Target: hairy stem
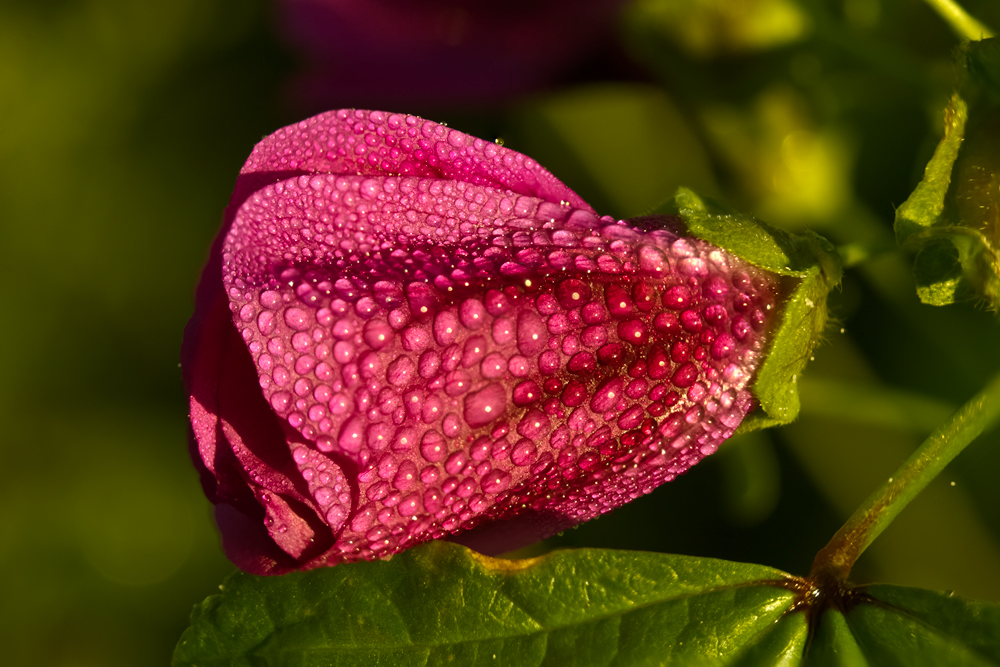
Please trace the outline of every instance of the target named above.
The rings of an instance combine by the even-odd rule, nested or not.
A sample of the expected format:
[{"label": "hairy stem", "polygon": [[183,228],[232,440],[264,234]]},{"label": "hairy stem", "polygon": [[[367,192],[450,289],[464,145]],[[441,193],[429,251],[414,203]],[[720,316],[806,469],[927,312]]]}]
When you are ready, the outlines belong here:
[{"label": "hairy stem", "polygon": [[845,581],[857,558],[927,484],[943,470],[950,461],[981,433],[995,424],[1000,418],[1000,372],[981,391],[955,412],[904,462],[894,475],[870,496],[854,513],[815,558],[810,576],[813,580],[834,581]]},{"label": "hairy stem", "polygon": [[927,0],[928,4],[947,22],[959,37],[973,41],[993,37],[993,32],[983,24],[968,14],[955,0]]}]

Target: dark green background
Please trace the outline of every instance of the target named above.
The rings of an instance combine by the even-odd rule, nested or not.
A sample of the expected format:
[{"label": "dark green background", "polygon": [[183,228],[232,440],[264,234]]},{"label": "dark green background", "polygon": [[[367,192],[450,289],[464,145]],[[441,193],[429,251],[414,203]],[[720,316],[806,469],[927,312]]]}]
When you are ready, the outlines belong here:
[{"label": "dark green background", "polygon": [[[10,665],[110,666],[166,664],[193,604],[212,593],[232,567],[224,558],[186,451],[185,404],[177,354],[197,277],[240,165],[261,136],[316,111],[285,94],[297,61],[272,32],[274,7],[259,1],[6,0],[0,4],[0,287],[0,471],[0,662]],[[916,0],[817,1],[741,0],[746,17],[721,24],[705,18],[700,0],[650,0],[635,7],[595,56],[579,63],[548,89],[478,109],[418,107],[401,98],[392,110],[422,114],[534,156],[604,213],[626,216],[647,212],[684,183],[788,228],[812,228],[840,243],[890,239],[893,212],[914,186],[939,134],[940,114],[952,82],[951,53],[958,41],[928,6]],[[906,254],[891,252],[848,272],[832,304],[837,323],[803,381],[803,417],[789,428],[732,444],[685,476],[632,505],[553,540],[552,545],[647,549],[756,562],[804,575],[816,550],[949,409],[973,394],[1000,365],[1000,330],[994,317],[970,303],[941,310],[917,304]],[[974,444],[876,543],[855,569],[856,578],[950,590],[975,598],[1000,601],[1000,439],[995,435]],[[990,0],[964,4],[993,27],[1000,27],[1000,6]],[[792,27],[786,40],[773,35],[782,25]]]}]

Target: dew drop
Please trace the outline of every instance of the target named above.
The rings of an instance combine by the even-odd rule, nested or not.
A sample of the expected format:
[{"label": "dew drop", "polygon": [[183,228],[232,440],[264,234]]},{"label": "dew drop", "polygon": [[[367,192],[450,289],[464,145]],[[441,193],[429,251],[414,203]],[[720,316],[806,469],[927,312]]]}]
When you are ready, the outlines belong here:
[{"label": "dew drop", "polygon": [[455,397],[459,396],[468,391],[471,386],[471,381],[467,373],[463,371],[455,371],[448,374],[445,380],[445,392],[448,396]]},{"label": "dew drop", "polygon": [[369,449],[375,452],[384,450],[389,444],[391,433],[391,429],[390,425],[384,422],[378,422],[369,425],[366,430],[366,443]]},{"label": "dew drop", "polygon": [[622,345],[618,343],[608,343],[600,348],[597,353],[597,360],[604,365],[614,365],[623,361],[624,353],[624,349]]},{"label": "dew drop", "polygon": [[661,312],[654,317],[653,326],[657,332],[666,337],[675,337],[681,334],[682,330],[676,315],[670,312]]},{"label": "dew drop", "polygon": [[254,307],[248,303],[245,303],[241,309],[240,307],[239,318],[244,322],[252,322],[254,314]]},{"label": "dew drop", "polygon": [[351,453],[358,453],[361,449],[363,438],[363,428],[361,418],[357,414],[346,421],[342,427],[340,433],[338,440],[338,444],[341,450]]},{"label": "dew drop", "polygon": [[608,311],[613,317],[622,318],[630,316],[634,311],[634,307],[631,296],[625,288],[617,284],[611,284],[606,287],[605,294],[605,298],[607,303]]},{"label": "dew drop", "polygon": [[431,346],[432,338],[429,331],[425,327],[414,325],[403,330],[402,335],[402,345],[404,350],[409,351],[421,351]]},{"label": "dew drop", "polygon": [[642,320],[636,319],[623,322],[618,325],[618,335],[621,340],[630,344],[639,346],[646,345],[649,341],[649,333],[645,323]]},{"label": "dew drop", "polygon": [[341,364],[345,364],[349,363],[355,359],[355,347],[350,343],[346,341],[339,341],[334,345],[333,352],[333,356],[336,361]]},{"label": "dew drop", "polygon": [[556,449],[561,449],[569,445],[571,438],[571,433],[569,428],[565,423],[557,427],[550,437],[549,442],[550,446]]},{"label": "dew drop", "polygon": [[272,372],[271,376],[275,384],[279,386],[284,386],[290,383],[291,379],[291,376],[287,369],[282,366],[276,366]]},{"label": "dew drop", "polygon": [[432,429],[425,432],[421,440],[420,447],[420,452],[424,459],[430,463],[437,463],[443,460],[446,454],[445,441],[443,435]]},{"label": "dew drop", "polygon": [[420,478],[423,483],[430,485],[436,483],[439,478],[440,474],[437,467],[432,465],[424,467],[420,472]]},{"label": "dew drop", "polygon": [[509,317],[500,317],[494,321],[492,329],[492,335],[494,340],[498,346],[505,346],[514,342],[515,336],[515,327],[513,319]]},{"label": "dew drop", "polygon": [[608,340],[607,327],[596,325],[585,328],[581,335],[581,342],[587,347],[592,348],[596,348],[605,344]]},{"label": "dew drop", "polygon": [[618,427],[623,430],[628,430],[636,428],[642,421],[646,411],[640,406],[634,406],[624,413],[618,420]]},{"label": "dew drop", "polygon": [[393,486],[400,491],[406,491],[413,487],[417,482],[418,472],[414,463],[409,460],[405,460],[400,464],[396,473],[393,479]]},{"label": "dew drop", "polygon": [[268,290],[261,293],[259,299],[261,305],[268,309],[275,310],[283,303],[280,294],[276,291]]},{"label": "dew drop", "polygon": [[257,318],[257,327],[260,333],[265,336],[269,336],[275,331],[277,324],[277,320],[273,312],[267,311],[262,311]]},{"label": "dew drop", "polygon": [[406,355],[401,355],[389,363],[386,372],[386,380],[392,385],[400,387],[408,385],[412,382],[416,373],[416,366],[411,358]]},{"label": "dew drop", "polygon": [[391,327],[385,322],[381,320],[371,320],[364,326],[364,339],[367,345],[373,349],[377,350],[386,346],[390,342],[393,333]]},{"label": "dew drop", "polygon": [[445,415],[442,424],[442,429],[446,437],[453,438],[458,436],[461,431],[462,426],[458,415],[454,413],[449,413]]},{"label": "dew drop", "polygon": [[534,460],[536,453],[536,448],[533,442],[527,439],[521,439],[515,446],[511,454],[511,462],[518,466],[527,466]]},{"label": "dew drop", "polygon": [[500,384],[490,384],[482,389],[467,395],[464,400],[464,419],[471,428],[477,428],[485,425],[502,416],[506,409],[507,398],[505,389]]},{"label": "dew drop", "polygon": [[568,407],[576,407],[582,405],[586,398],[587,394],[586,386],[581,381],[573,380],[568,383],[561,396],[561,402]]},{"label": "dew drop", "polygon": [[731,355],[736,350],[736,341],[733,336],[723,333],[718,336],[712,344],[710,352],[711,356],[715,359],[720,360],[724,359]]},{"label": "dew drop", "polygon": [[415,515],[421,510],[421,501],[420,497],[416,492],[403,498],[399,503],[397,507],[397,510],[402,517],[410,517]]},{"label": "dew drop", "polygon": [[462,325],[468,329],[473,330],[479,330],[485,323],[487,314],[483,303],[479,300],[470,298],[464,301],[459,308],[459,319]]},{"label": "dew drop", "polygon": [[398,308],[393,310],[389,313],[387,321],[391,328],[397,331],[401,330],[409,324],[411,319],[408,311],[403,308]]},{"label": "dew drop", "polygon": [[483,477],[480,485],[483,492],[489,494],[496,494],[508,488],[512,480],[512,476],[508,473],[498,470],[494,470]]},{"label": "dew drop", "polygon": [[554,375],[559,369],[561,360],[559,354],[552,350],[547,350],[539,356],[538,362],[539,372],[545,375]]},{"label": "dew drop", "polygon": [[726,280],[716,274],[706,279],[703,286],[703,293],[705,297],[714,301],[723,301],[729,290]]},{"label": "dew drop", "polygon": [[591,290],[589,286],[581,280],[575,279],[568,279],[559,284],[556,291],[556,297],[561,305],[565,308],[570,309],[579,307],[589,302],[591,298]]},{"label": "dew drop", "polygon": [[327,511],[325,518],[332,531],[335,533],[340,530],[343,525],[346,521],[348,516],[348,507],[340,505],[335,505]]},{"label": "dew drop", "polygon": [[441,365],[441,356],[434,350],[427,350],[421,356],[418,363],[418,372],[420,376],[425,379],[430,379],[437,375]]},{"label": "dew drop", "polygon": [[463,347],[461,362],[462,366],[468,368],[477,364],[485,357],[487,350],[487,344],[485,338],[481,336],[473,336],[466,341]]},{"label": "dew drop", "polygon": [[677,265],[677,269],[680,274],[693,277],[702,278],[708,275],[708,269],[707,262],[703,259],[699,257],[689,257],[680,260]]},{"label": "dew drop", "polygon": [[596,361],[594,356],[588,352],[579,352],[570,359],[567,365],[569,372],[576,374],[588,374],[594,371],[596,367]]},{"label": "dew drop", "polygon": [[544,350],[548,341],[548,331],[544,322],[534,311],[524,310],[518,315],[516,336],[518,349],[525,356],[533,356]]},{"label": "dew drop", "polygon": [[710,325],[718,327],[724,323],[728,317],[725,308],[719,304],[711,304],[704,309],[704,318]]},{"label": "dew drop", "polygon": [[487,355],[480,364],[480,372],[485,379],[494,379],[502,377],[506,373],[507,367],[507,359],[500,354],[495,352]]},{"label": "dew drop", "polygon": [[311,325],[311,319],[308,310],[295,306],[286,309],[284,313],[284,320],[287,326],[292,329],[298,331],[303,331],[308,330]]},{"label": "dew drop", "polygon": [[750,326],[746,319],[740,316],[736,316],[732,321],[731,330],[733,335],[737,341],[744,341],[751,332]]},{"label": "dew drop", "polygon": [[522,437],[534,440],[540,439],[543,435],[547,434],[550,428],[550,421],[547,415],[539,409],[531,409],[520,421],[517,427],[517,431]]},{"label": "dew drop", "polygon": [[694,383],[697,378],[697,371],[695,367],[692,363],[685,363],[676,370],[671,379],[672,383],[676,386],[682,388],[690,387]]},{"label": "dew drop", "polygon": [[444,405],[442,400],[436,395],[428,396],[420,408],[420,414],[422,421],[426,424],[430,424],[434,422],[442,416]]},{"label": "dew drop", "polygon": [[519,407],[523,407],[533,403],[541,398],[541,390],[537,384],[531,380],[527,380],[518,384],[514,389],[512,393],[512,399],[514,404]]},{"label": "dew drop", "polygon": [[677,310],[682,310],[688,308],[692,302],[692,296],[688,287],[684,285],[675,285],[664,292],[663,299],[663,304],[665,307]]},{"label": "dew drop", "polygon": [[488,313],[496,317],[504,314],[510,311],[513,307],[508,297],[498,290],[489,290],[485,297],[485,308]]},{"label": "dew drop", "polygon": [[581,316],[584,322],[588,324],[598,324],[606,321],[609,316],[603,305],[596,301],[592,301],[582,307],[581,312]]},{"label": "dew drop", "polygon": [[445,310],[438,313],[435,317],[433,328],[435,340],[442,346],[446,346],[452,344],[456,339],[459,326],[459,321],[455,314],[449,310]]},{"label": "dew drop", "polygon": [[624,380],[621,378],[612,378],[605,381],[598,387],[593,396],[590,403],[591,410],[597,413],[603,413],[613,409],[622,396],[624,388]]},{"label": "dew drop", "polygon": [[513,355],[508,362],[508,369],[513,376],[523,378],[530,374],[531,370],[531,365],[529,361],[526,357],[519,355]]}]

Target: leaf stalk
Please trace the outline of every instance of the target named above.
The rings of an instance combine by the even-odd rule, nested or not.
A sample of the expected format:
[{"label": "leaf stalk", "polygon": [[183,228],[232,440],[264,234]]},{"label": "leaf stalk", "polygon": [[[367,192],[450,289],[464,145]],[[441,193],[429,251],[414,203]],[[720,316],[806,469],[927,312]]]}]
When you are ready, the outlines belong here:
[{"label": "leaf stalk", "polygon": [[884,483],[859,507],[815,558],[809,578],[818,582],[845,582],[858,557],[914,498],[969,444],[984,431],[995,425],[1000,418],[1000,373],[996,373],[983,389],[956,411],[925,440],[888,480]]}]

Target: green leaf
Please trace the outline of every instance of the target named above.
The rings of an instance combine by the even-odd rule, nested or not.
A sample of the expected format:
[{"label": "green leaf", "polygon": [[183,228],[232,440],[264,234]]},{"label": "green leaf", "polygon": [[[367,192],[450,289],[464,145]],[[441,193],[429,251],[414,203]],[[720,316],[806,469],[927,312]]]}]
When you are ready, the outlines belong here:
[{"label": "green leaf", "polygon": [[877,665],[899,663],[899,655],[910,656],[905,665],[1000,665],[1000,605],[969,600],[951,595],[914,588],[874,584],[857,590],[870,597],[874,603],[860,605],[847,613],[847,622],[871,663]]},{"label": "green leaf", "polygon": [[797,382],[815,347],[821,339],[828,320],[826,303],[828,292],[841,282],[842,262],[835,248],[827,241],[814,233],[792,234],[766,224],[748,215],[734,212],[717,203],[705,200],[686,188],[680,188],[668,210],[677,212],[692,234],[724,249],[755,265],[782,276],[786,295],[780,322],[772,337],[769,349],[753,383],[753,391],[763,410],[750,413],[740,428],[741,432],[788,423],[796,418],[800,407]]},{"label": "green leaf", "polygon": [[172,664],[205,667],[228,665],[480,665],[624,665],[659,664],[667,659],[732,658],[763,640],[762,650],[786,651],[789,638],[773,635],[774,623],[794,600],[794,593],[772,584],[786,576],[772,568],[707,559],[637,552],[594,550],[560,551],[532,560],[509,561],[487,558],[453,544],[438,542],[411,549],[387,562],[367,562],[269,578],[238,573],[228,578],[220,595],[210,597],[193,611],[192,624],[179,643]]},{"label": "green leaf", "polygon": [[837,609],[830,609],[820,617],[815,635],[810,643],[809,650],[809,661],[811,665],[822,666],[864,667],[869,664],[865,659],[864,654],[853,635],[842,612]]},{"label": "green leaf", "polygon": [[227,579],[221,592],[197,606],[174,654],[173,667],[421,665],[514,666],[711,664],[716,665],[904,665],[935,664],[985,665],[1000,663],[1000,606],[921,590],[886,585],[837,590],[833,597],[802,580],[765,566],[665,554],[589,549],[554,552],[539,558],[515,561],[488,558],[451,543],[435,542],[409,550],[388,561],[358,563],[275,577],[260,577],[238,573]]}]

